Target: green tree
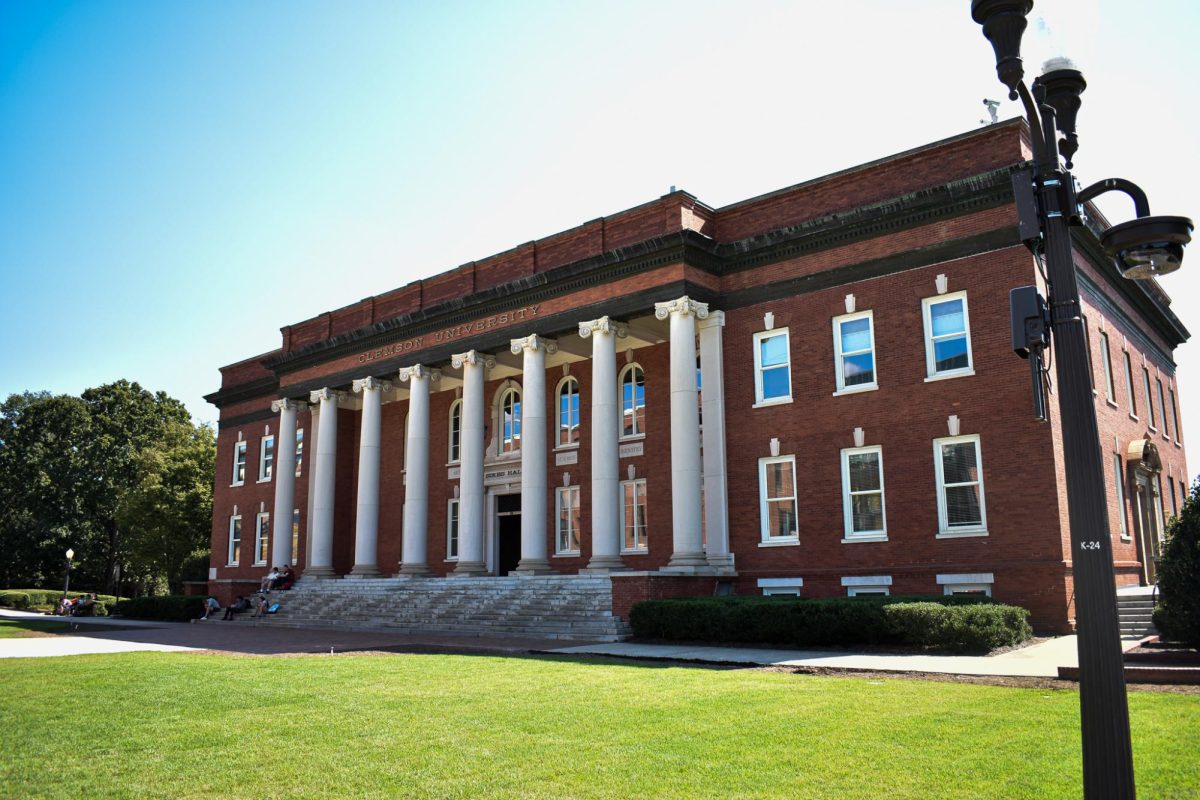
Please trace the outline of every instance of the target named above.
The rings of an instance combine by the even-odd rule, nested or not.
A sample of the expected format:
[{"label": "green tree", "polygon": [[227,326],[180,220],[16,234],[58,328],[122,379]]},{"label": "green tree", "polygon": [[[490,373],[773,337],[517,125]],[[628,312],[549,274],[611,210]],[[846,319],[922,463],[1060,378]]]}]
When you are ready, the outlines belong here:
[{"label": "green tree", "polygon": [[129,564],[148,580],[164,579],[172,593],[181,593],[183,581],[194,577],[183,573],[187,565],[198,553],[208,553],[211,530],[211,512],[216,445],[214,433],[208,426],[193,427],[189,425],[172,430],[161,445],[143,450],[136,459],[137,485],[125,495],[117,513],[118,528],[125,531],[125,545]]},{"label": "green tree", "polygon": [[1200,480],[1193,485],[1179,517],[1172,520],[1167,530],[1158,570],[1159,602],[1154,613],[1154,622],[1164,637],[1200,647]]}]

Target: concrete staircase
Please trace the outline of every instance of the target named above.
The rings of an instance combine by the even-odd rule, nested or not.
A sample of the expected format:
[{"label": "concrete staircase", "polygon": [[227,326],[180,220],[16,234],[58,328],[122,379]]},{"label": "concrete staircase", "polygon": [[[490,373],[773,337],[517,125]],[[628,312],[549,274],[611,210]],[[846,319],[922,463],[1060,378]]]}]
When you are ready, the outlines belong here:
[{"label": "concrete staircase", "polygon": [[1120,636],[1140,638],[1158,633],[1153,624],[1152,615],[1154,603],[1153,596],[1153,587],[1131,587],[1127,589],[1119,589],[1117,593]]},{"label": "concrete staircase", "polygon": [[301,579],[291,591],[271,593],[271,601],[281,603],[279,613],[264,618],[261,624],[277,627],[310,627],[484,636],[508,636],[597,641],[617,641],[630,635],[629,625],[612,615],[612,585],[607,577],[575,576],[533,576],[525,577],[339,579],[331,580]]}]

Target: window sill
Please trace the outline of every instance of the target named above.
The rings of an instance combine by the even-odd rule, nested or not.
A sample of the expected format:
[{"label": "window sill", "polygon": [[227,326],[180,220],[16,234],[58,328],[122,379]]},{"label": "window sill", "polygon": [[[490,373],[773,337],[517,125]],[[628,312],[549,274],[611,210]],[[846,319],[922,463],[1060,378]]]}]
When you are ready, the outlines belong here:
[{"label": "window sill", "polygon": [[953,379],[956,378],[972,376],[976,374],[973,368],[969,368],[950,372],[940,373],[928,376],[923,381],[927,383]]},{"label": "window sill", "polygon": [[581,446],[579,442],[574,443],[557,445],[553,448],[555,452],[574,450],[578,450]]},{"label": "window sill", "polygon": [[763,400],[755,403],[750,407],[753,409],[790,404],[793,403],[793,398],[789,395],[788,397],[775,398]]},{"label": "window sill", "polygon": [[568,551],[564,552],[557,552],[550,557],[555,558],[577,558],[581,556],[580,551]]},{"label": "window sill", "polygon": [[881,534],[867,534],[848,536],[841,539],[843,544],[866,542],[885,542],[889,540],[885,532]]},{"label": "window sill", "polygon": [[443,560],[443,563],[457,563],[459,559],[457,557],[453,557],[451,558],[447,558]]},{"label": "window sill", "polygon": [[272,479],[270,477],[266,478],[261,478],[256,481],[257,484],[269,483]]},{"label": "window sill", "polygon": [[759,542],[758,547],[762,548],[788,546],[799,546],[799,541],[798,536],[794,538],[782,538]]},{"label": "window sill", "polygon": [[1181,441],[1177,439],[1173,442],[1175,446],[1175,447],[1180,448],[1183,446]]},{"label": "window sill", "polygon": [[984,530],[941,531],[936,536],[937,539],[974,538],[981,537],[987,537],[989,534],[985,528]]},{"label": "window sill", "polygon": [[1122,543],[1127,544],[1132,544],[1132,537],[1128,535],[1120,535],[1119,538]]},{"label": "window sill", "polygon": [[621,549],[620,552],[621,555],[648,555],[648,548],[640,548],[638,549]]},{"label": "window sill", "polygon": [[1135,421],[1140,421],[1140,419],[1137,415],[1133,413],[1129,413],[1129,418]]},{"label": "window sill", "polygon": [[267,562],[265,561],[257,561],[251,566],[258,567],[263,567],[267,566]]},{"label": "window sill", "polygon": [[238,562],[232,562],[225,565],[228,568],[236,568],[240,566]]},{"label": "window sill", "polygon": [[1111,399],[1106,398],[1105,402],[1109,406],[1113,408],[1119,408],[1117,403]]},{"label": "window sill", "polygon": [[840,389],[834,392],[832,396],[836,397],[840,396],[864,393],[878,390],[878,384],[867,384],[860,386],[856,386],[849,388]]},{"label": "window sill", "polygon": [[236,482],[230,484],[230,488],[240,487],[245,485],[245,483],[243,482]]},{"label": "window sill", "polygon": [[623,435],[619,437],[619,441],[622,442],[641,441],[645,439],[646,435],[645,432],[628,435]]}]

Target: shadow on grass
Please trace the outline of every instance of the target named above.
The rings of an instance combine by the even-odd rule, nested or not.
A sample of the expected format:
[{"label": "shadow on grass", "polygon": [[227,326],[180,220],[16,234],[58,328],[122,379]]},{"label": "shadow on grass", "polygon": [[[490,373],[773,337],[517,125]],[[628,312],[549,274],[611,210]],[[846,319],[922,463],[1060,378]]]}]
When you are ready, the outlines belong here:
[{"label": "shadow on grass", "polygon": [[0,638],[24,638],[53,635],[70,632],[70,623],[66,620],[48,619],[16,619],[6,618],[0,620]]}]

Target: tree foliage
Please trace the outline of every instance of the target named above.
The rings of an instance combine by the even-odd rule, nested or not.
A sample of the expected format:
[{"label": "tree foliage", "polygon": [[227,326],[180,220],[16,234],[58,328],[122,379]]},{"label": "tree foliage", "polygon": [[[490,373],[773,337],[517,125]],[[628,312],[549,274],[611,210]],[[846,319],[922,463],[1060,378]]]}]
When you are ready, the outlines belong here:
[{"label": "tree foliage", "polygon": [[[119,583],[136,591],[170,580],[174,567],[168,564],[185,545],[180,562],[198,548],[196,530],[203,526],[206,540],[210,517],[214,448],[212,430],[193,426],[183,404],[161,392],[150,392],[134,382],[123,380],[86,390],[80,397],[42,393],[12,394],[0,407],[0,553],[0,586],[50,586],[62,579],[68,546],[76,551],[75,583],[115,591]],[[167,537],[181,542],[167,546],[162,524],[149,533],[142,526],[153,509],[170,515],[172,532]]]},{"label": "tree foliage", "polygon": [[1160,599],[1154,614],[1155,623],[1163,637],[1200,647],[1200,480],[1193,485],[1179,516],[1173,519],[1168,528],[1157,572]]}]

